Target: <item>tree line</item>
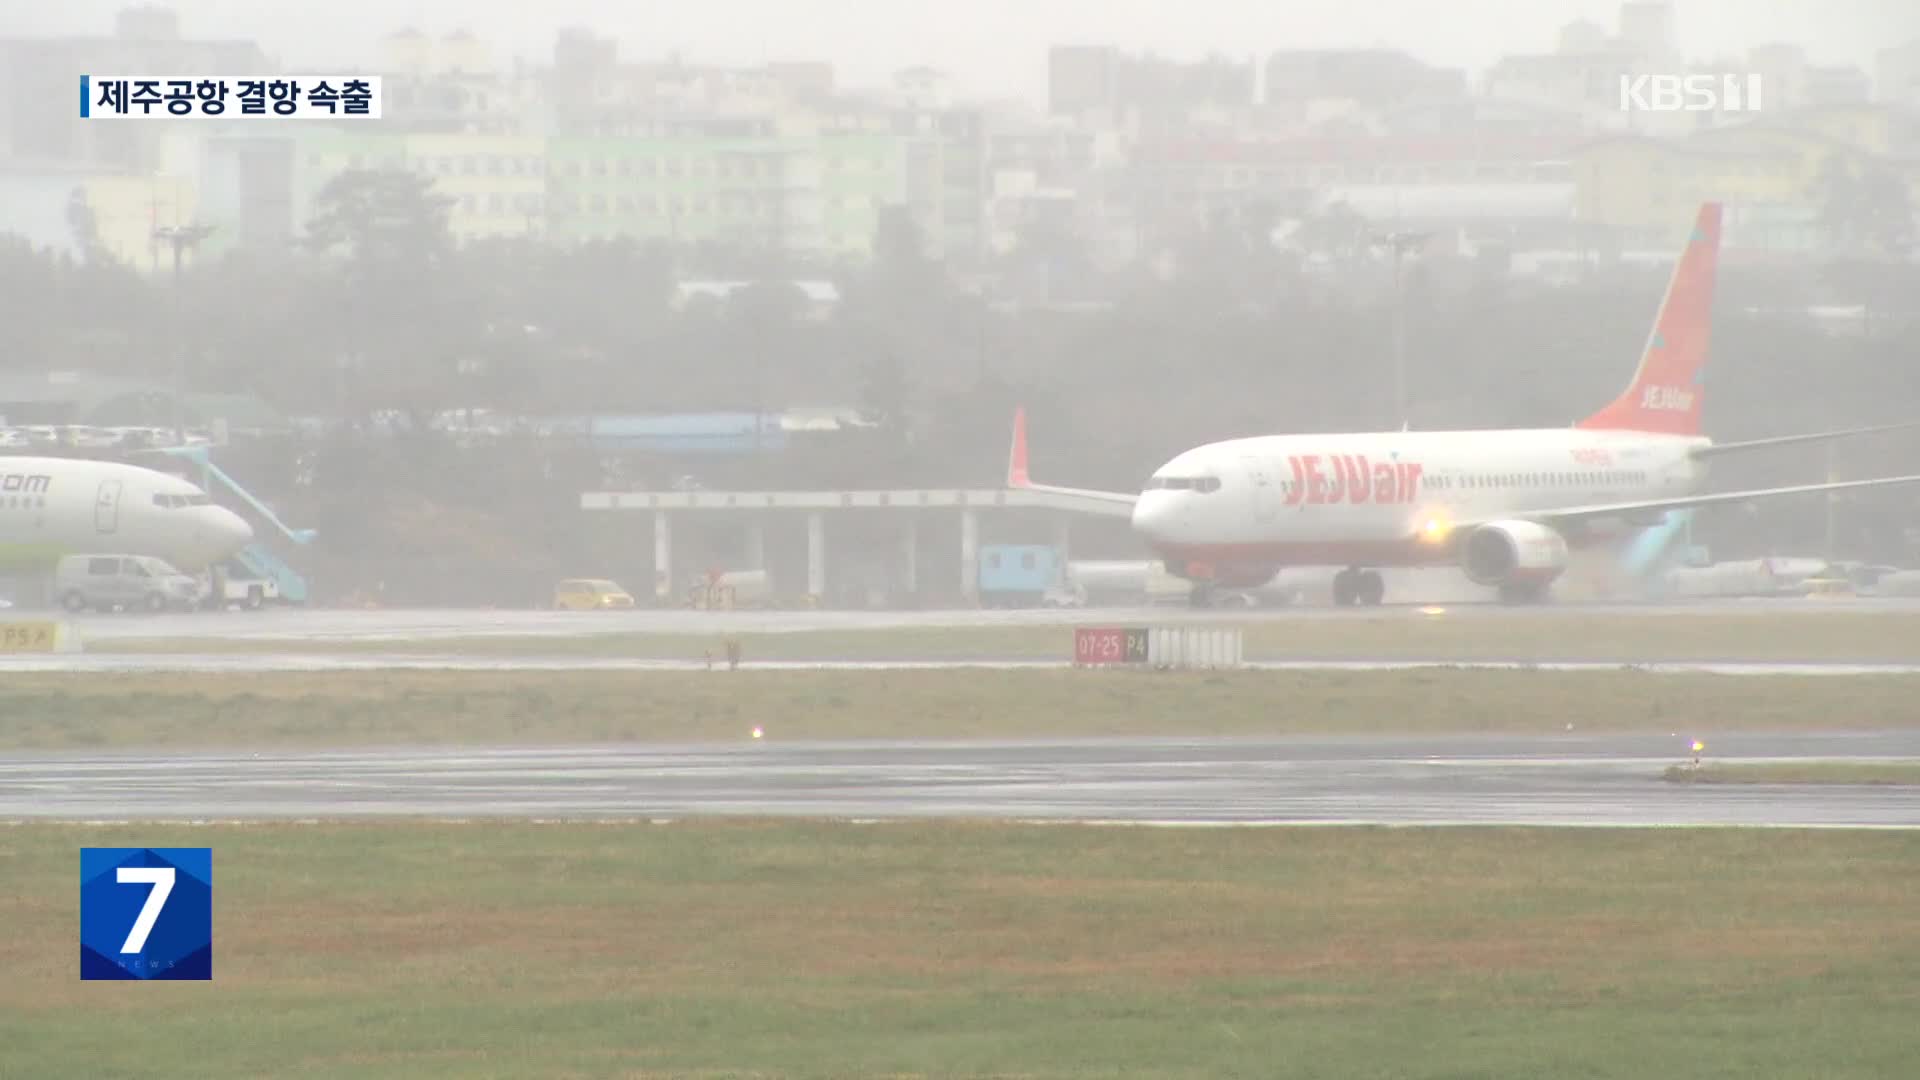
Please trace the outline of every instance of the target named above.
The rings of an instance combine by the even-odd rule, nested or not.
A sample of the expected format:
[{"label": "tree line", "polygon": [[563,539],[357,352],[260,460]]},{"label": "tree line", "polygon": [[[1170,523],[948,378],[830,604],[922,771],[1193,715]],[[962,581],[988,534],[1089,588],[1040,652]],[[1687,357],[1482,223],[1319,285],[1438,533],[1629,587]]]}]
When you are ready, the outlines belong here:
[{"label": "tree line", "polygon": [[[757,486],[992,486],[999,482],[1013,407],[1029,408],[1035,473],[1054,482],[1130,489],[1171,454],[1202,442],[1257,433],[1380,429],[1393,425],[1394,309],[1403,311],[1410,423],[1421,429],[1567,425],[1610,399],[1630,376],[1665,286],[1665,271],[1598,264],[1574,284],[1550,286],[1509,275],[1498,257],[1415,259],[1399,280],[1349,217],[1325,214],[1282,250],[1259,215],[1227,216],[1163,236],[1172,274],[1147,264],[1104,273],[1059,230],[1035,230],[998,269],[999,292],[964,283],[928,254],[909,219],[885,216],[872,261],[860,267],[811,265],[778,254],[717,246],[675,249],[618,239],[559,246],[524,237],[456,245],[430,181],[402,172],[345,172],[326,185],[293,250],[231,252],[150,277],[101,259],[68,260],[0,240],[0,365],[19,371],[71,369],[166,379],[178,349],[196,389],[254,392],[291,415],[325,418],[335,433],[298,453],[308,484],[323,491],[426,490],[445,502],[499,512],[503,491],[544,489],[558,508],[579,490],[604,485],[607,462],[576,446],[462,451],[429,429],[436,412],[468,408],[541,415],[603,415],[855,405],[873,425],[838,440],[721,469],[711,487],[749,478]],[[1920,334],[1913,317],[1920,284],[1910,264],[1859,252],[1821,265],[1723,268],[1705,410],[1711,434],[1728,439],[1902,420],[1920,403]],[[724,303],[676,305],[675,283],[705,277],[754,282]],[[1832,334],[1805,310],[1824,299],[1866,304],[1861,334]],[[831,277],[842,295],[831,314],[816,320],[790,280]],[[1007,302],[1036,275],[1085,304]],[[375,415],[406,417],[404,439],[378,444],[363,436]],[[1799,479],[1805,464],[1791,459],[1739,467]],[[1916,444],[1896,440],[1871,453],[1903,455]],[[483,480],[521,475],[521,487]]]}]

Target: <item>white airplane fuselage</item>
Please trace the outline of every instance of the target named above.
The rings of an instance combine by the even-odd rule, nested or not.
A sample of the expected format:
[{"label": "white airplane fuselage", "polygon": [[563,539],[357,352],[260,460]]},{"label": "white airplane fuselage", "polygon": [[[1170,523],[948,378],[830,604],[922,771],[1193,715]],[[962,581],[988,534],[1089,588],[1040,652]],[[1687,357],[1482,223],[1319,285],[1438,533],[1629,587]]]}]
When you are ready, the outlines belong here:
[{"label": "white airplane fuselage", "polygon": [[252,540],[252,528],[234,512],[212,503],[204,491],[189,482],[161,472],[121,463],[86,459],[0,456],[0,567],[18,571],[45,570],[62,556],[78,554],[125,554],[155,556],[190,574],[230,557]]},{"label": "white airplane fuselage", "polygon": [[1264,580],[1277,567],[1291,565],[1425,566],[1454,558],[1445,542],[1454,522],[1495,520],[1573,504],[1627,502],[1685,496],[1700,490],[1706,469],[1690,452],[1711,442],[1704,437],[1567,428],[1562,429],[1287,435],[1228,440],[1191,449],[1160,468],[1135,503],[1131,524],[1177,573],[1187,564],[1204,564],[1199,577]]}]

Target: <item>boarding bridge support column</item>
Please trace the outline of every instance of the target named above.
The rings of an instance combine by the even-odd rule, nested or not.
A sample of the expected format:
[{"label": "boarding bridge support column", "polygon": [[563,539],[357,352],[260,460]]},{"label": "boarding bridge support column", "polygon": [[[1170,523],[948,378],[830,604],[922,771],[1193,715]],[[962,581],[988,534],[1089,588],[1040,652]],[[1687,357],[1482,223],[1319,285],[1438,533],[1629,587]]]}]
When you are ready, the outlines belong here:
[{"label": "boarding bridge support column", "polygon": [[974,509],[966,508],[961,510],[960,563],[962,596],[969,601],[978,601],[978,514]]},{"label": "boarding bridge support column", "polygon": [[918,593],[918,520],[910,511],[905,517],[901,543],[903,591],[909,598]]},{"label": "boarding bridge support column", "polygon": [[655,511],[653,515],[653,530],[654,552],[653,560],[654,576],[654,593],[657,599],[668,600],[672,599],[671,536],[671,516],[665,511]]},{"label": "boarding bridge support column", "polygon": [[764,519],[756,515],[749,520],[746,542],[746,564],[744,569],[763,571],[767,570],[765,554],[765,526]]},{"label": "boarding bridge support column", "polygon": [[820,511],[810,511],[807,516],[807,588],[809,597],[816,601],[824,600],[826,591],[826,560],[824,518]]},{"label": "boarding bridge support column", "polygon": [[1053,528],[1054,546],[1059,566],[1064,568],[1071,558],[1071,520],[1066,514],[1062,513],[1055,516]]}]

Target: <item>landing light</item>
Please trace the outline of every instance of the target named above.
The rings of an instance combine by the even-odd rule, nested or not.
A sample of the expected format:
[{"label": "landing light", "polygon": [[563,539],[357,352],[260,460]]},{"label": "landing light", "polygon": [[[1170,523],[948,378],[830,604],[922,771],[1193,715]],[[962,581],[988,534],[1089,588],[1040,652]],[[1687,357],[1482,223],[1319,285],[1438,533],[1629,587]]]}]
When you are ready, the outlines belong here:
[{"label": "landing light", "polygon": [[1419,609],[1420,613],[1427,616],[1440,616],[1445,614],[1447,609],[1440,606],[1426,606]]},{"label": "landing light", "polygon": [[1444,518],[1436,516],[1427,519],[1421,526],[1419,534],[1422,540],[1432,543],[1444,541],[1451,531],[1451,524]]}]

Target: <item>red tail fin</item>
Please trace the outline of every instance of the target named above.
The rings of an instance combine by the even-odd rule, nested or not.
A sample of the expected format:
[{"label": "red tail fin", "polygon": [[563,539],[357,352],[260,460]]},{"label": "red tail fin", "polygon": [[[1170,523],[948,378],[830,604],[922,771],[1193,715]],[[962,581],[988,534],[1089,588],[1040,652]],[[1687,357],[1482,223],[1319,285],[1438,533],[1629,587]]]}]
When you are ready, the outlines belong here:
[{"label": "red tail fin", "polygon": [[1026,415],[1023,407],[1017,407],[1014,415],[1012,437],[1006,485],[1010,488],[1028,488],[1031,483],[1028,471],[1028,458],[1026,428]]},{"label": "red tail fin", "polygon": [[1613,402],[1576,426],[1586,429],[1616,429],[1680,435],[1699,434],[1703,398],[1703,380],[1709,345],[1712,307],[1721,229],[1721,206],[1715,202],[1702,205],[1686,247],[1679,258],[1638,369],[1627,390]]}]

